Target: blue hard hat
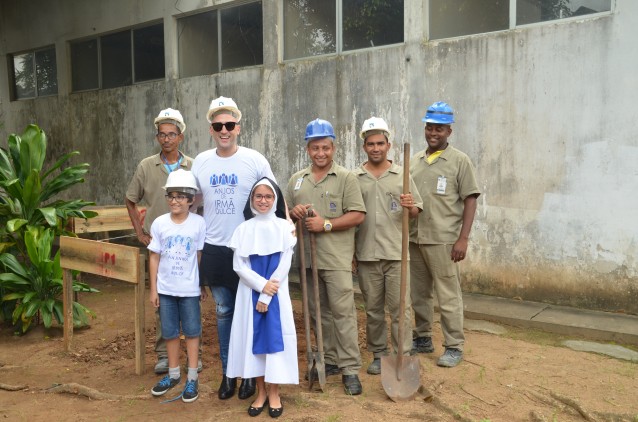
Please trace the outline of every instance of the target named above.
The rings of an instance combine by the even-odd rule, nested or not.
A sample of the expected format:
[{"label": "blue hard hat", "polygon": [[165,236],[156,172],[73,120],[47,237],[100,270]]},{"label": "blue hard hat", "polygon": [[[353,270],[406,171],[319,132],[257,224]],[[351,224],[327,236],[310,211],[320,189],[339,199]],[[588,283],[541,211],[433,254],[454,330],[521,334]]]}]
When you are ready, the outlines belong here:
[{"label": "blue hard hat", "polygon": [[426,112],[425,117],[421,120],[426,123],[445,124],[449,124],[454,123],[454,115],[453,110],[446,102],[439,101],[429,106]]},{"label": "blue hard hat", "polygon": [[307,140],[329,137],[334,140],[336,138],[331,123],[325,120],[317,118],[309,123],[306,128],[305,137],[306,142]]}]

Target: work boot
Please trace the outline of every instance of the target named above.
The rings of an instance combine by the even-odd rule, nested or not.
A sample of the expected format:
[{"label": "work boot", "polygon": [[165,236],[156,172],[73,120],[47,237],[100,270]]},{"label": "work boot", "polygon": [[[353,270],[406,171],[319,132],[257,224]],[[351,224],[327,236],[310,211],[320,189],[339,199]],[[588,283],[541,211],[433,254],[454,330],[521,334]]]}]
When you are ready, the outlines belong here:
[{"label": "work boot", "polygon": [[[335,365],[327,363],[325,365],[325,374],[326,376],[337,375],[341,373],[341,369],[336,365]],[[313,373],[313,379],[316,380],[318,379],[318,373],[316,367],[313,367],[312,371]],[[308,374],[307,372],[304,379],[308,381]]]},{"label": "work boot", "polygon": [[437,365],[443,367],[454,367],[458,365],[463,359],[463,352],[456,348],[446,348],[444,354],[437,360]]},{"label": "work boot", "polygon": [[367,373],[373,375],[379,375],[381,372],[381,367],[380,358],[374,358],[370,365],[369,365],[367,369]]},{"label": "work boot", "polygon": [[231,398],[234,395],[236,386],[236,378],[229,378],[224,374],[222,378],[221,384],[218,390],[218,395],[219,399],[223,400]]},{"label": "work boot", "polygon": [[430,353],[434,352],[434,348],[431,337],[418,337],[413,340],[413,342],[411,354],[422,353]]},{"label": "work boot", "polygon": [[154,368],[154,372],[157,374],[163,374],[168,373],[168,357],[158,357],[158,360]]},{"label": "work boot", "polygon": [[244,378],[241,383],[238,394],[238,398],[243,400],[248,398],[255,394],[256,388],[256,383],[254,378]]},{"label": "work boot", "polygon": [[342,380],[346,394],[353,395],[360,395],[362,392],[362,386],[359,379],[358,375],[342,375]]}]

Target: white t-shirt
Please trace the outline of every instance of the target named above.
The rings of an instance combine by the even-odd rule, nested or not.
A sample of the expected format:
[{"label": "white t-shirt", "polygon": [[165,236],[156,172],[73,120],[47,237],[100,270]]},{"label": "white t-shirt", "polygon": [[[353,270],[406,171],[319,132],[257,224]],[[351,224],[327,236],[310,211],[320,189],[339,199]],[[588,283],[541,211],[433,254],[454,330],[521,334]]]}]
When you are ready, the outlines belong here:
[{"label": "white t-shirt", "polygon": [[197,251],[203,250],[206,228],[205,222],[202,217],[191,212],[185,221],[179,224],[172,221],[169,213],[159,216],[152,224],[150,233],[153,238],[147,248],[151,251],[160,254],[160,259],[157,277],[157,291],[161,294],[180,297],[189,297],[200,296],[199,275],[197,259]]},{"label": "white t-shirt", "polygon": [[204,209],[204,218],[206,222],[206,243],[219,246],[226,246],[230,240],[234,231],[244,220],[243,211],[251,189],[255,182],[266,176],[275,181],[270,165],[263,155],[252,149],[239,146],[237,152],[229,157],[219,157],[214,149],[200,153],[195,159],[191,170],[203,195]]}]

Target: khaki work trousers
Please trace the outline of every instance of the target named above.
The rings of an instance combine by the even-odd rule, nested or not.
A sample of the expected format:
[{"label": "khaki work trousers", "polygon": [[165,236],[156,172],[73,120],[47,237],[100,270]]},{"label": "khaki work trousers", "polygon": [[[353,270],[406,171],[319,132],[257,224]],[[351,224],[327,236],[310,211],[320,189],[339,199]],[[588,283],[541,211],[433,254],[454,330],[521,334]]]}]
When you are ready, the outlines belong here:
[{"label": "khaki work trousers", "polygon": [[415,321],[414,337],[431,337],[434,308],[434,293],[436,293],[440,311],[442,332],[444,337],[444,347],[463,350],[464,343],[463,322],[463,305],[458,264],[451,261],[451,252],[453,245],[420,245],[410,242],[410,251],[411,295]]},{"label": "khaki work trousers", "polygon": [[[401,261],[391,260],[382,260],[378,261],[358,261],[359,283],[364,299],[366,311],[366,333],[368,349],[376,359],[387,354],[387,327],[385,315],[386,306],[391,318],[391,342],[395,355],[398,350],[398,337],[400,310]],[[410,295],[409,274],[407,278],[403,346],[403,355],[409,355],[412,345],[411,328],[411,304]]]},{"label": "khaki work trousers", "polygon": [[[350,271],[334,270],[318,270],[319,280],[319,292],[324,353],[326,363],[336,365],[341,368],[343,375],[357,375],[361,366],[361,359],[358,344],[358,334],[356,312],[355,308],[352,275]],[[315,302],[312,273],[311,269],[307,269],[308,296],[312,327],[316,327],[315,312]]]}]

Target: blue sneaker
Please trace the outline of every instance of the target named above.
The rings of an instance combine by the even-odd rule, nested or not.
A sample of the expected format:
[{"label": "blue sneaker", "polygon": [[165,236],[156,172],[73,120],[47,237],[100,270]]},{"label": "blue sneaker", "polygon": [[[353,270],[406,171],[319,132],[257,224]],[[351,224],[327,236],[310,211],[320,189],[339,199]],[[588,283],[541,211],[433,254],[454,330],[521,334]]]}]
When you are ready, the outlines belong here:
[{"label": "blue sneaker", "polygon": [[197,400],[198,396],[198,380],[187,380],[184,390],[182,394],[182,401],[189,403]]},{"label": "blue sneaker", "polygon": [[164,394],[171,389],[180,383],[181,378],[173,379],[166,375],[152,388],[151,393],[155,396],[160,396]]},{"label": "blue sneaker", "polygon": [[441,367],[454,367],[458,365],[463,359],[463,353],[461,350],[454,348],[446,348],[444,354],[437,360],[437,365]]}]

